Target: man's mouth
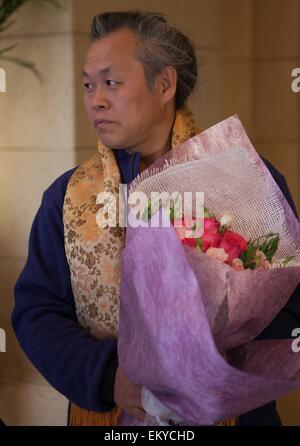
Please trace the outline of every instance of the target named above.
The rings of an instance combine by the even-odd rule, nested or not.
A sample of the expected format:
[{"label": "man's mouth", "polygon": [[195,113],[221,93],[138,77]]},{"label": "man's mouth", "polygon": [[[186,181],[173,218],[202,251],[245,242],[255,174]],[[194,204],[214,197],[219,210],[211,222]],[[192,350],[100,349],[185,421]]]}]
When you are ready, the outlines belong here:
[{"label": "man's mouth", "polygon": [[102,119],[97,119],[99,120],[95,120],[94,123],[95,128],[100,128],[105,127],[113,123],[113,121],[106,120]]}]

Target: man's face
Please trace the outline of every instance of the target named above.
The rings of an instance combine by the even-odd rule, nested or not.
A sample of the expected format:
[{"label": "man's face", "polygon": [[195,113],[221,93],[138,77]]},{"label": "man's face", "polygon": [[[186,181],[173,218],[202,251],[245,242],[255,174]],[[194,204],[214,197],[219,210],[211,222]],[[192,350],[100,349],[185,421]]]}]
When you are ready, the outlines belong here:
[{"label": "man's face", "polygon": [[153,133],[163,118],[164,103],[160,89],[156,88],[152,92],[147,81],[143,65],[136,58],[135,54],[137,42],[137,38],[134,33],[126,29],[115,32],[97,41],[93,42],[87,53],[83,79],[85,88],[84,101],[88,116],[100,139],[104,144],[111,148],[138,149],[142,150],[146,142],[153,139]]}]

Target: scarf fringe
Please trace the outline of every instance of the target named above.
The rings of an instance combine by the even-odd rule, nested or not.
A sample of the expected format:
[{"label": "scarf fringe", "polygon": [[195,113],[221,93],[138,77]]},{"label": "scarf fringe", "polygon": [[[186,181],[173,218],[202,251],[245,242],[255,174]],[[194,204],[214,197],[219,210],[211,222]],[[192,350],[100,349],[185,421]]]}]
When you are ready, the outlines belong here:
[{"label": "scarf fringe", "polygon": [[[69,422],[69,426],[119,426],[120,420],[121,410],[116,406],[112,411],[103,413],[97,412],[87,411],[79,407],[72,403],[70,410]],[[238,418],[234,417],[223,421],[216,426],[236,426]]]},{"label": "scarf fringe", "polygon": [[116,406],[112,411],[103,413],[84,410],[72,403],[70,410],[69,422],[69,426],[118,426],[120,421],[121,410]]},{"label": "scarf fringe", "polygon": [[223,421],[216,426],[236,426],[237,424],[237,422],[238,418],[234,417]]}]

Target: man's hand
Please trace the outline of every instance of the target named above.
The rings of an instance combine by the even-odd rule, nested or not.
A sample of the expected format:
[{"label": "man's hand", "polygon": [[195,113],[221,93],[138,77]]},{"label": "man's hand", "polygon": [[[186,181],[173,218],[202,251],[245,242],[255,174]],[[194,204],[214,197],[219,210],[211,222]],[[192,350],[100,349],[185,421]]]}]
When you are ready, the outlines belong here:
[{"label": "man's hand", "polygon": [[122,370],[118,366],[116,373],[114,388],[114,400],[117,405],[123,410],[134,417],[143,422],[145,417],[145,412],[142,407],[141,400],[141,386],[138,385],[130,381]]}]

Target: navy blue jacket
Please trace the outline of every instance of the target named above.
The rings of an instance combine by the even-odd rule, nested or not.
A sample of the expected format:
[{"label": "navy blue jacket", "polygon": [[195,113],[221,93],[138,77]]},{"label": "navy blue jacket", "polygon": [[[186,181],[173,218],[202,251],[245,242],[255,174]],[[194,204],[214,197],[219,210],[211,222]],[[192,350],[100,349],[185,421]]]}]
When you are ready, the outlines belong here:
[{"label": "navy blue jacket", "polygon": [[[64,197],[69,179],[76,168],[62,174],[44,193],[40,207],[35,217],[30,233],[27,262],[15,285],[15,305],[12,317],[12,324],[21,347],[35,366],[51,385],[73,402],[85,409],[100,412],[111,410],[114,406],[113,397],[113,388],[116,369],[118,364],[117,355],[117,341],[113,339],[98,341],[78,325],[68,265],[65,253],[62,213]],[[300,290],[299,286],[288,303],[271,324],[261,335],[262,339],[291,337],[292,329],[300,326]],[[139,154],[130,155],[125,150],[116,150],[115,154],[121,173],[123,183],[129,183],[138,175]],[[240,424],[278,424],[279,420],[275,408],[275,402],[240,417]],[[268,161],[264,160],[268,168],[296,214],[295,207],[284,178]]]}]

